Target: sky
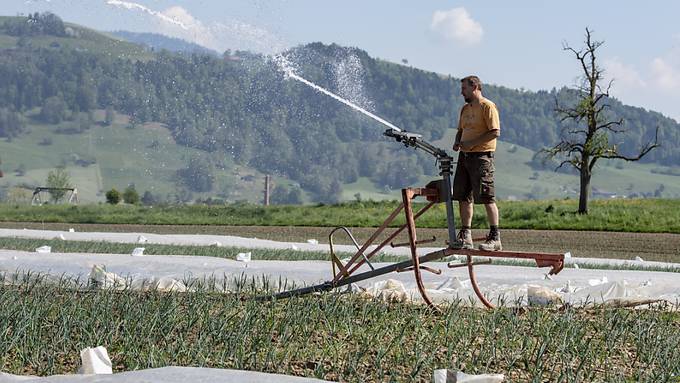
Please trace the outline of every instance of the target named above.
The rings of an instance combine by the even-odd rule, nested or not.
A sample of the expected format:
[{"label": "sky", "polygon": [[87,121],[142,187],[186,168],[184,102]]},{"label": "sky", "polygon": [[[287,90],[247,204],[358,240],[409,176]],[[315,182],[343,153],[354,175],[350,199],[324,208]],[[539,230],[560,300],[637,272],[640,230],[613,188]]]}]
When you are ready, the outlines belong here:
[{"label": "sky", "polygon": [[680,122],[680,2],[651,0],[646,2],[624,0],[518,1],[496,0],[481,1],[411,0],[346,0],[339,2],[308,0],[1,0],[0,15],[16,15],[22,13],[52,11],[67,21],[106,31],[123,30],[160,33],[194,42],[219,51],[240,49],[272,54],[290,47],[317,41],[361,48],[373,57],[400,63],[404,60],[411,66],[457,77],[476,74],[486,83],[534,91],[575,85],[582,72],[572,53],[563,50],[564,43],[578,49],[583,46],[586,27],[590,29],[595,40],[604,41],[596,56],[608,79],[614,79],[610,94],[625,103],[657,111]]}]

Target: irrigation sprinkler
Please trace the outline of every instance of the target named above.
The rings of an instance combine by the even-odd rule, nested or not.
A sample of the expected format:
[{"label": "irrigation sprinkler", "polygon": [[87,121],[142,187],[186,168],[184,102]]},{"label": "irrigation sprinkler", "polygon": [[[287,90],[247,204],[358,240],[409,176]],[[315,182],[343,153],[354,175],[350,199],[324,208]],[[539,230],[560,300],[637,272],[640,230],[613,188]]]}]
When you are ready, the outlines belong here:
[{"label": "irrigation sprinkler", "polygon": [[[441,274],[441,271],[421,264],[438,260],[453,255],[466,255],[466,263],[447,263],[448,268],[467,267],[474,292],[486,307],[493,308],[493,304],[485,297],[477,284],[474,272],[474,266],[489,264],[491,260],[477,261],[472,257],[533,259],[539,267],[551,267],[549,274],[558,274],[564,266],[564,254],[516,252],[506,251],[487,251],[462,248],[462,243],[457,241],[452,195],[452,185],[451,174],[453,159],[446,151],[424,140],[422,135],[403,130],[370,112],[297,75],[288,67],[285,58],[279,57],[280,63],[287,77],[292,78],[356,110],[388,127],[383,134],[406,146],[422,150],[435,157],[442,178],[431,182],[422,188],[405,188],[401,190],[402,202],[361,247],[346,227],[335,228],[329,235],[330,252],[334,278],[321,284],[283,292],[268,296],[258,297],[257,299],[283,298],[330,290],[392,272],[401,272],[413,270],[418,289],[424,301],[430,306],[434,306],[425,289],[420,270]],[[448,239],[446,243],[447,247],[421,256],[417,255],[418,245],[435,242],[436,238],[418,241],[415,221],[437,203],[445,203],[447,216]],[[410,247],[411,259],[379,268],[375,268],[370,262],[371,258],[380,252],[389,242],[392,247],[405,246]],[[347,263],[343,263],[335,254],[333,246],[333,236],[338,232],[345,232],[354,244],[357,250]],[[367,254],[367,250],[403,210],[407,223],[397,228],[382,242]],[[429,203],[414,214],[412,200],[418,197],[425,197]],[[409,239],[407,243],[397,244],[390,242],[395,238],[406,229]],[[357,271],[365,263],[372,270],[361,272]]]},{"label": "irrigation sprinkler", "polygon": [[[333,278],[321,284],[278,293],[265,298],[280,299],[312,293],[326,291],[393,272],[413,271],[418,290],[424,301],[431,307],[436,308],[428,295],[423,282],[421,270],[441,275],[440,271],[422,264],[439,260],[452,255],[463,255],[467,261],[460,263],[447,263],[448,268],[466,267],[475,293],[482,303],[489,308],[495,307],[484,295],[478,285],[474,271],[474,267],[491,263],[490,258],[512,258],[534,260],[538,267],[550,267],[549,275],[558,274],[564,268],[564,254],[508,251],[488,251],[462,248],[462,243],[457,241],[452,195],[452,187],[451,174],[453,159],[446,151],[427,142],[418,134],[389,128],[383,134],[406,146],[422,150],[435,157],[440,170],[441,178],[431,182],[421,188],[405,188],[401,190],[402,201],[361,247],[352,235],[350,230],[344,227],[335,228],[329,235],[330,251],[333,273]],[[433,206],[441,202],[446,205],[448,236],[445,248],[418,256],[418,246],[436,241],[436,238],[418,240],[415,221],[424,214]],[[411,259],[377,268],[370,263],[370,259],[377,254],[388,244],[393,247],[410,247]],[[348,262],[343,263],[334,252],[333,237],[337,232],[343,232],[349,236],[357,250]],[[379,244],[367,254],[367,250],[403,210],[407,222],[396,228]],[[423,197],[429,202],[414,213],[412,200],[418,197]],[[408,236],[408,242],[395,244],[392,240],[406,229]],[[359,268],[365,263],[371,270],[359,272]],[[481,261],[474,258],[489,258]]]}]

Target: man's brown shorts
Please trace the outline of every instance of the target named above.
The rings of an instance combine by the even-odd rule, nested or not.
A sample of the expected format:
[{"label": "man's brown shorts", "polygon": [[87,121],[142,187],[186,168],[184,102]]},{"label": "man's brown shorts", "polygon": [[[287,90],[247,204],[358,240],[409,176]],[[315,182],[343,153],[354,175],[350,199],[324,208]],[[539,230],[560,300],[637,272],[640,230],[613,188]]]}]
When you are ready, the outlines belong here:
[{"label": "man's brown shorts", "polygon": [[453,199],[459,201],[464,201],[473,202],[479,204],[486,204],[495,202],[494,173],[494,152],[460,152],[459,154],[453,186]]}]

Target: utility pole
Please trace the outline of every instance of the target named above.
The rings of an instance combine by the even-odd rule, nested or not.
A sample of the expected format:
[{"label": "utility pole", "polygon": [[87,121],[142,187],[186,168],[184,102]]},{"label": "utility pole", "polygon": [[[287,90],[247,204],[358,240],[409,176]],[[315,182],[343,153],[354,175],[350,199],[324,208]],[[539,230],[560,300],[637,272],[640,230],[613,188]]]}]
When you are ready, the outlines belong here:
[{"label": "utility pole", "polygon": [[265,179],[264,198],[264,203],[265,207],[270,205],[271,177],[270,175],[265,175]]}]

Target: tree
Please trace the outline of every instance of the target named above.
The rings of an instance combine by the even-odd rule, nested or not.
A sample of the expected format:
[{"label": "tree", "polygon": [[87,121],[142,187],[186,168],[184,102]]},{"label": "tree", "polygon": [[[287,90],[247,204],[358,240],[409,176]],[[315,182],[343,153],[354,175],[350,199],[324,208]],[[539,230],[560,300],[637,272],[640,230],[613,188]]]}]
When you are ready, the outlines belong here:
[{"label": "tree", "polygon": [[283,185],[275,187],[272,193],[272,203],[278,205],[297,205],[302,203],[302,193],[299,187],[293,187],[290,189]]},{"label": "tree", "polygon": [[53,96],[46,99],[44,104],[41,110],[41,118],[46,122],[52,124],[57,124],[61,122],[65,119],[66,115],[67,106],[63,99],[59,96]]},{"label": "tree", "polygon": [[108,203],[114,205],[118,204],[120,202],[121,196],[120,192],[118,191],[114,188],[110,189],[112,190],[107,191],[105,195],[107,204]]},{"label": "tree", "polygon": [[133,183],[124,190],[122,197],[124,202],[128,204],[138,204],[140,201],[140,197]]},{"label": "tree", "polygon": [[[47,178],[46,183],[47,187],[52,188],[59,189],[72,188],[70,175],[65,169],[59,168],[49,172]],[[60,201],[64,196],[66,194],[66,190],[49,190],[49,193],[53,202],[56,203]]]},{"label": "tree", "polygon": [[96,94],[93,86],[85,84],[81,84],[76,91],[76,103],[81,111],[89,111],[96,106]]},{"label": "tree", "polygon": [[26,121],[23,115],[19,112],[13,110],[13,106],[9,108],[0,108],[0,137],[7,137],[9,138],[18,136],[25,129],[26,125]]},{"label": "tree", "polygon": [[141,203],[145,206],[150,206],[155,204],[156,202],[156,198],[151,192],[147,190],[147,192],[146,190],[141,198]]},{"label": "tree", "polygon": [[604,71],[597,63],[596,51],[604,42],[592,40],[590,29],[586,28],[585,47],[577,50],[565,43],[562,49],[574,54],[580,65],[583,72],[580,84],[574,89],[575,101],[571,106],[564,106],[556,97],[555,110],[560,117],[562,123],[567,122],[562,130],[561,141],[551,148],[542,149],[552,158],[557,157],[562,160],[557,169],[567,164],[577,169],[580,175],[580,195],[578,213],[583,214],[588,214],[588,203],[590,191],[590,183],[594,167],[599,159],[620,159],[628,161],[638,161],[652,150],[658,146],[658,125],[656,129],[654,142],[649,142],[642,146],[636,156],[628,156],[620,153],[616,144],[611,144],[609,140],[611,136],[625,131],[622,118],[612,119],[607,112],[609,107],[608,98],[613,79],[603,88],[602,84]]},{"label": "tree", "polygon": [[201,192],[206,192],[212,190],[215,181],[214,170],[215,172],[214,166],[208,158],[202,155],[194,154],[188,160],[187,167],[183,169],[178,169],[178,174],[183,181],[192,191]]}]

